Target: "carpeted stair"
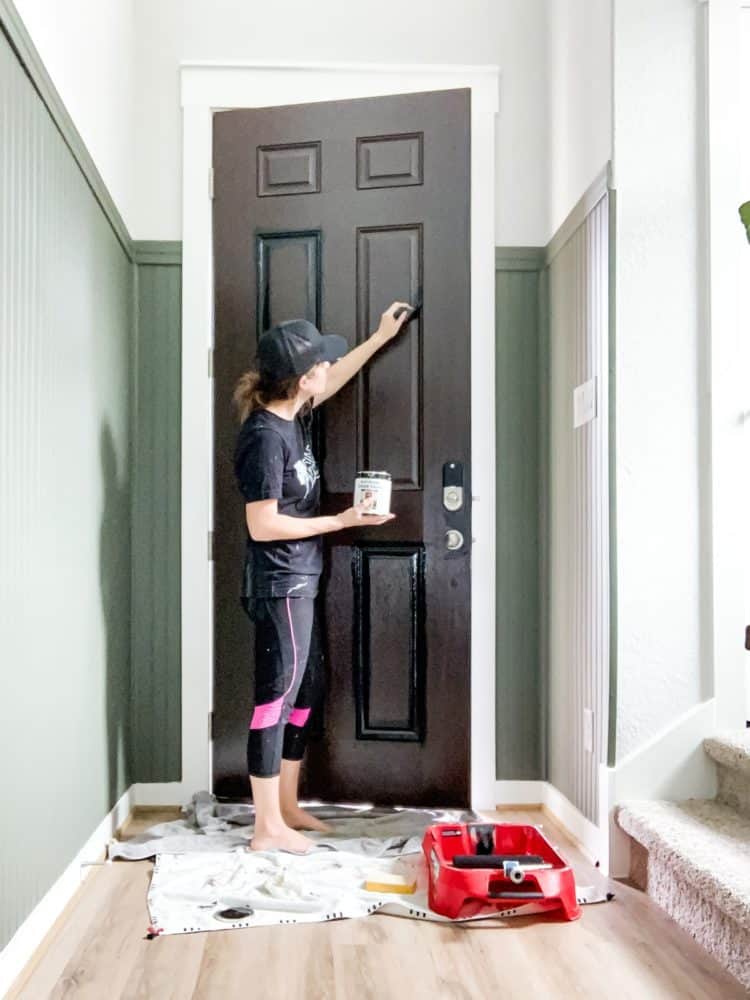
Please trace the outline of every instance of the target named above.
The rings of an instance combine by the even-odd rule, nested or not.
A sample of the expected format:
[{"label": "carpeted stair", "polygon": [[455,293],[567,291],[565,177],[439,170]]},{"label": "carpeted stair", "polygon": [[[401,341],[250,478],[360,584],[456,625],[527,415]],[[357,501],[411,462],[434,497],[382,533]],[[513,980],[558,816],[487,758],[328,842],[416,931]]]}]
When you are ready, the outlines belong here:
[{"label": "carpeted stair", "polygon": [[725,736],[710,738],[704,741],[704,749],[716,763],[719,787],[717,799],[750,820],[750,730],[745,730],[738,734],[729,734]]},{"label": "carpeted stair", "polygon": [[750,990],[750,735],[750,731],[704,740],[704,747],[718,767],[719,792],[715,800],[693,799],[681,802],[651,801],[624,803],[616,811],[618,825],[632,838],[631,877],[685,929],[731,972],[746,987]]}]

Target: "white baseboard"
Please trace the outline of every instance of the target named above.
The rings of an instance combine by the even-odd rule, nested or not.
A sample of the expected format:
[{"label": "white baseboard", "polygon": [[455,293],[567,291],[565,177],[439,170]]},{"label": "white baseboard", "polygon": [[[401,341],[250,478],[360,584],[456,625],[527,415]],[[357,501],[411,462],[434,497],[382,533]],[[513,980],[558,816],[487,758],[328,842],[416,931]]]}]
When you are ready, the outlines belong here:
[{"label": "white baseboard", "polygon": [[537,780],[503,780],[496,781],[495,792],[495,802],[497,806],[510,806],[514,805],[535,806],[541,806],[546,799],[545,781]]},{"label": "white baseboard", "polygon": [[187,789],[182,782],[167,782],[163,783],[137,783],[133,785],[133,806],[181,806],[189,803],[196,789]]},{"label": "white baseboard", "polygon": [[130,786],[95,830],[63,873],[34,908],[0,954],[0,997],[4,996],[21,973],[45,937],[91,870],[90,864],[105,860],[107,845],[117,829],[127,818],[133,807],[133,786]]},{"label": "white baseboard", "polygon": [[716,732],[716,704],[713,698],[695,706],[672,722],[643,745],[618,762],[613,769],[615,780],[613,805],[629,799],[663,799],[678,800],[692,797],[713,798],[717,790],[716,768],[702,747],[702,740]]},{"label": "white baseboard", "polygon": [[546,783],[548,797],[543,805],[576,841],[584,854],[594,864],[598,865],[606,875],[608,868],[607,860],[608,832],[592,822],[582,813],[553,785]]},{"label": "white baseboard", "polygon": [[607,871],[607,854],[608,832],[606,828],[599,827],[582,814],[559,790],[547,781],[496,781],[496,802],[499,807],[510,805],[529,806],[539,806],[548,812],[574,839],[588,859],[593,863],[600,863],[603,873]]}]

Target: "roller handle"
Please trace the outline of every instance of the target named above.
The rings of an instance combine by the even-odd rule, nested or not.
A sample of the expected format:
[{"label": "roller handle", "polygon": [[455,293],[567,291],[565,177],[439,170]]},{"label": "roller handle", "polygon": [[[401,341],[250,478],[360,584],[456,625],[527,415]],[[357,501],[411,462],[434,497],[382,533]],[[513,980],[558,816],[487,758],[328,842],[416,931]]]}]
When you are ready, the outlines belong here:
[{"label": "roller handle", "polygon": [[501,892],[492,892],[488,893],[487,898],[492,899],[505,899],[522,900],[545,899],[544,893],[540,892],[503,891]]},{"label": "roller handle", "polygon": [[541,856],[533,855],[487,854],[489,855],[455,855],[451,860],[454,867],[464,869],[483,869],[502,868],[504,864],[508,862],[520,865],[539,865],[544,864],[544,860]]}]

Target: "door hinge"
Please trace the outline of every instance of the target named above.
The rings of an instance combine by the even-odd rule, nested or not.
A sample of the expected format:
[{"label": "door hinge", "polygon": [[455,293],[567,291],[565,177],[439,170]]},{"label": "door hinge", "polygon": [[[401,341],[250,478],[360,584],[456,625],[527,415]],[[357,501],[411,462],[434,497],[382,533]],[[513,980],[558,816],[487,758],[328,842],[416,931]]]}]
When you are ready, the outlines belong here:
[{"label": "door hinge", "polygon": [[214,198],[214,168],[210,166],[208,177],[208,189],[209,197],[212,201]]},{"label": "door hinge", "polygon": [[214,348],[210,347],[208,350],[208,378],[211,379],[214,377]]},{"label": "door hinge", "polygon": [[208,532],[208,543],[207,547],[208,553],[208,561],[211,562],[213,561],[213,555],[214,533],[211,529]]},{"label": "door hinge", "polygon": [[209,742],[213,742],[214,716],[214,712],[210,711],[208,714],[208,738]]}]

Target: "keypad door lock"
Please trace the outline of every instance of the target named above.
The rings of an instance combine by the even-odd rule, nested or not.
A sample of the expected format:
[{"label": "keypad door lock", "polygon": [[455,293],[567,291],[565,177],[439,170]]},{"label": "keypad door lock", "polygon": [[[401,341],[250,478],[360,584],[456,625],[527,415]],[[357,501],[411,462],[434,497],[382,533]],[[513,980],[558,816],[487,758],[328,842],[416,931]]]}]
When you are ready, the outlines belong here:
[{"label": "keypad door lock", "polygon": [[463,464],[458,462],[446,462],[443,467],[443,505],[446,510],[452,513],[460,510],[463,506],[464,499],[463,478]]}]

